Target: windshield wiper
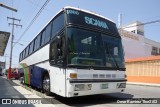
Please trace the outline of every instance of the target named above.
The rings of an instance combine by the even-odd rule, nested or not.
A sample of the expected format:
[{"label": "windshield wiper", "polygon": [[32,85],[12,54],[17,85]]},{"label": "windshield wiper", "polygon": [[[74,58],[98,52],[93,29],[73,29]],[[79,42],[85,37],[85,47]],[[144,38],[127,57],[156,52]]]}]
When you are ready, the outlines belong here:
[{"label": "windshield wiper", "polygon": [[112,58],[117,68],[118,70],[119,68],[118,64],[114,56],[110,55]]},{"label": "windshield wiper", "polygon": [[119,71],[119,67],[117,62],[115,58],[115,57],[110,54],[108,46],[106,45],[108,55],[110,55],[110,56],[113,60],[113,61]]}]

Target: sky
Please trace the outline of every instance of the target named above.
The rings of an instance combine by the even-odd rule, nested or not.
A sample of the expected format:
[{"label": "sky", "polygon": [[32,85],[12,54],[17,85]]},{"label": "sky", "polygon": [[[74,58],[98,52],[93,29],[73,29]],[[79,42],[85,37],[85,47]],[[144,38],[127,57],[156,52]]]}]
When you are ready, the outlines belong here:
[{"label": "sky", "polygon": [[[79,8],[95,12],[96,13],[106,17],[112,20],[118,25],[118,14],[121,13],[122,15],[122,25],[125,25],[132,22],[137,21],[144,22],[142,23],[158,20],[160,20],[160,8],[159,3],[160,5],[160,0],[50,0],[50,1],[36,20],[26,33],[25,33],[21,39],[18,44],[14,45],[13,52],[13,56],[12,67],[18,67],[19,55],[20,53],[29,43],[40,31],[59,10],[66,6],[70,6]],[[0,0],[0,3],[16,8],[19,12],[14,12],[10,10],[0,7],[0,31],[4,31],[11,32],[12,30],[12,26],[7,25],[13,21],[11,20],[7,20],[7,16],[9,17],[13,17],[19,19],[21,19],[20,23],[17,21],[15,21],[16,24],[20,24],[24,27],[15,27],[14,33],[15,39],[14,37],[14,42],[16,42],[26,29],[29,24],[37,13],[46,0]],[[144,26],[145,36],[147,38],[151,39],[155,41],[160,42],[160,22],[156,23],[149,24]],[[6,57],[7,69],[9,64],[10,46],[11,38],[10,38],[6,48],[5,55],[6,53],[8,57]],[[0,61],[5,61],[5,57],[0,57]],[[23,46],[21,45],[19,44],[23,44]]]}]

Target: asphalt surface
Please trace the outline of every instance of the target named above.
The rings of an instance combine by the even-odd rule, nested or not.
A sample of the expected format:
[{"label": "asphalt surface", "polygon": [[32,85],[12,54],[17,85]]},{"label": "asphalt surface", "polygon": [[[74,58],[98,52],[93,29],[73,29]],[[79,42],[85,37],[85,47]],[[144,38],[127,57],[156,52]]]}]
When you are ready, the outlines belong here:
[{"label": "asphalt surface", "polygon": [[[54,94],[48,97],[45,96],[45,99],[49,101],[51,103],[53,103],[49,105],[60,107],[75,106],[99,107],[139,107],[139,106],[146,107],[160,107],[160,87],[135,85],[130,85],[128,84],[125,91],[122,93],[115,93],[99,95],[95,95],[79,97],[71,98],[64,98]],[[29,93],[27,88],[27,90],[22,87],[18,80],[9,81],[5,79],[0,77],[0,87],[4,87],[2,88],[0,88],[0,98],[24,98],[28,97],[29,98],[33,98],[33,96],[36,96],[36,98],[40,98],[39,96],[43,96],[44,98],[44,94],[40,94],[42,93],[38,90],[33,89],[31,90],[35,90],[34,92],[30,90],[31,92],[30,91]],[[147,98],[145,99],[152,98],[159,98],[155,100],[158,101],[159,104],[122,104],[129,99],[137,99],[144,100],[141,98]],[[24,92],[28,92],[28,93],[23,93],[21,92],[22,88]],[[30,106],[29,107],[33,107],[36,105],[29,105]],[[38,93],[38,96],[37,96],[34,94]],[[29,106],[27,105],[26,107],[28,107]],[[1,105],[0,105],[0,106],[4,107]],[[43,105],[42,105],[43,107],[45,106]],[[155,101],[153,102],[156,103]],[[41,106],[36,106],[39,107]]]},{"label": "asphalt surface", "polygon": [[[20,84],[17,84],[18,82],[17,83],[12,81],[13,80],[7,80],[6,77],[4,77],[0,76],[0,103],[7,103],[2,101],[2,100],[9,99],[9,100],[11,99],[26,99],[31,98],[35,99],[35,98],[39,99],[40,97],[27,90],[20,86]],[[39,104],[11,104],[13,105],[9,104],[0,104],[0,107],[45,107],[43,106],[48,107],[54,107],[54,105],[52,104],[43,104],[45,105]],[[16,81],[18,81],[17,79]],[[14,100],[12,100],[10,100],[12,101]]]}]

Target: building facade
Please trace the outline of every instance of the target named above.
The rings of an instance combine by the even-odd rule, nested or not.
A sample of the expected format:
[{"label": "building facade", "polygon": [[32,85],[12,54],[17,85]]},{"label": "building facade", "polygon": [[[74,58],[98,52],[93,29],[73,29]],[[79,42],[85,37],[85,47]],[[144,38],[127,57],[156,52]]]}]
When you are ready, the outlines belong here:
[{"label": "building facade", "polygon": [[147,38],[144,36],[145,32],[144,31],[144,27],[142,23],[137,21],[135,22],[130,24],[122,27],[119,30],[119,32],[122,38],[122,42],[124,47],[125,58],[133,58],[149,56],[156,55],[160,55],[160,43]]},{"label": "building facade", "polygon": [[127,81],[130,82],[136,82],[149,83],[153,83],[160,84],[160,43],[152,40],[145,37],[144,27],[142,23],[137,21],[135,22],[130,24],[122,27],[119,30],[119,32],[122,38],[123,48],[124,46],[125,60],[126,67]]}]

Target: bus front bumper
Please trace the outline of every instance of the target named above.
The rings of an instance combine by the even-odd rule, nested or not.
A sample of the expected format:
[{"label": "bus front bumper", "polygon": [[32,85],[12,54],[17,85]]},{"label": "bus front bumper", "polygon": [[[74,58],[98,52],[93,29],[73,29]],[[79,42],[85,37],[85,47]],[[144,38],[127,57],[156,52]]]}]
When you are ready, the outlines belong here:
[{"label": "bus front bumper", "polygon": [[71,79],[70,81],[69,79],[69,84],[68,84],[69,86],[67,90],[67,97],[83,96],[88,95],[101,94],[110,93],[123,92],[126,87],[126,81],[128,80],[124,79],[114,80],[98,79]]}]

